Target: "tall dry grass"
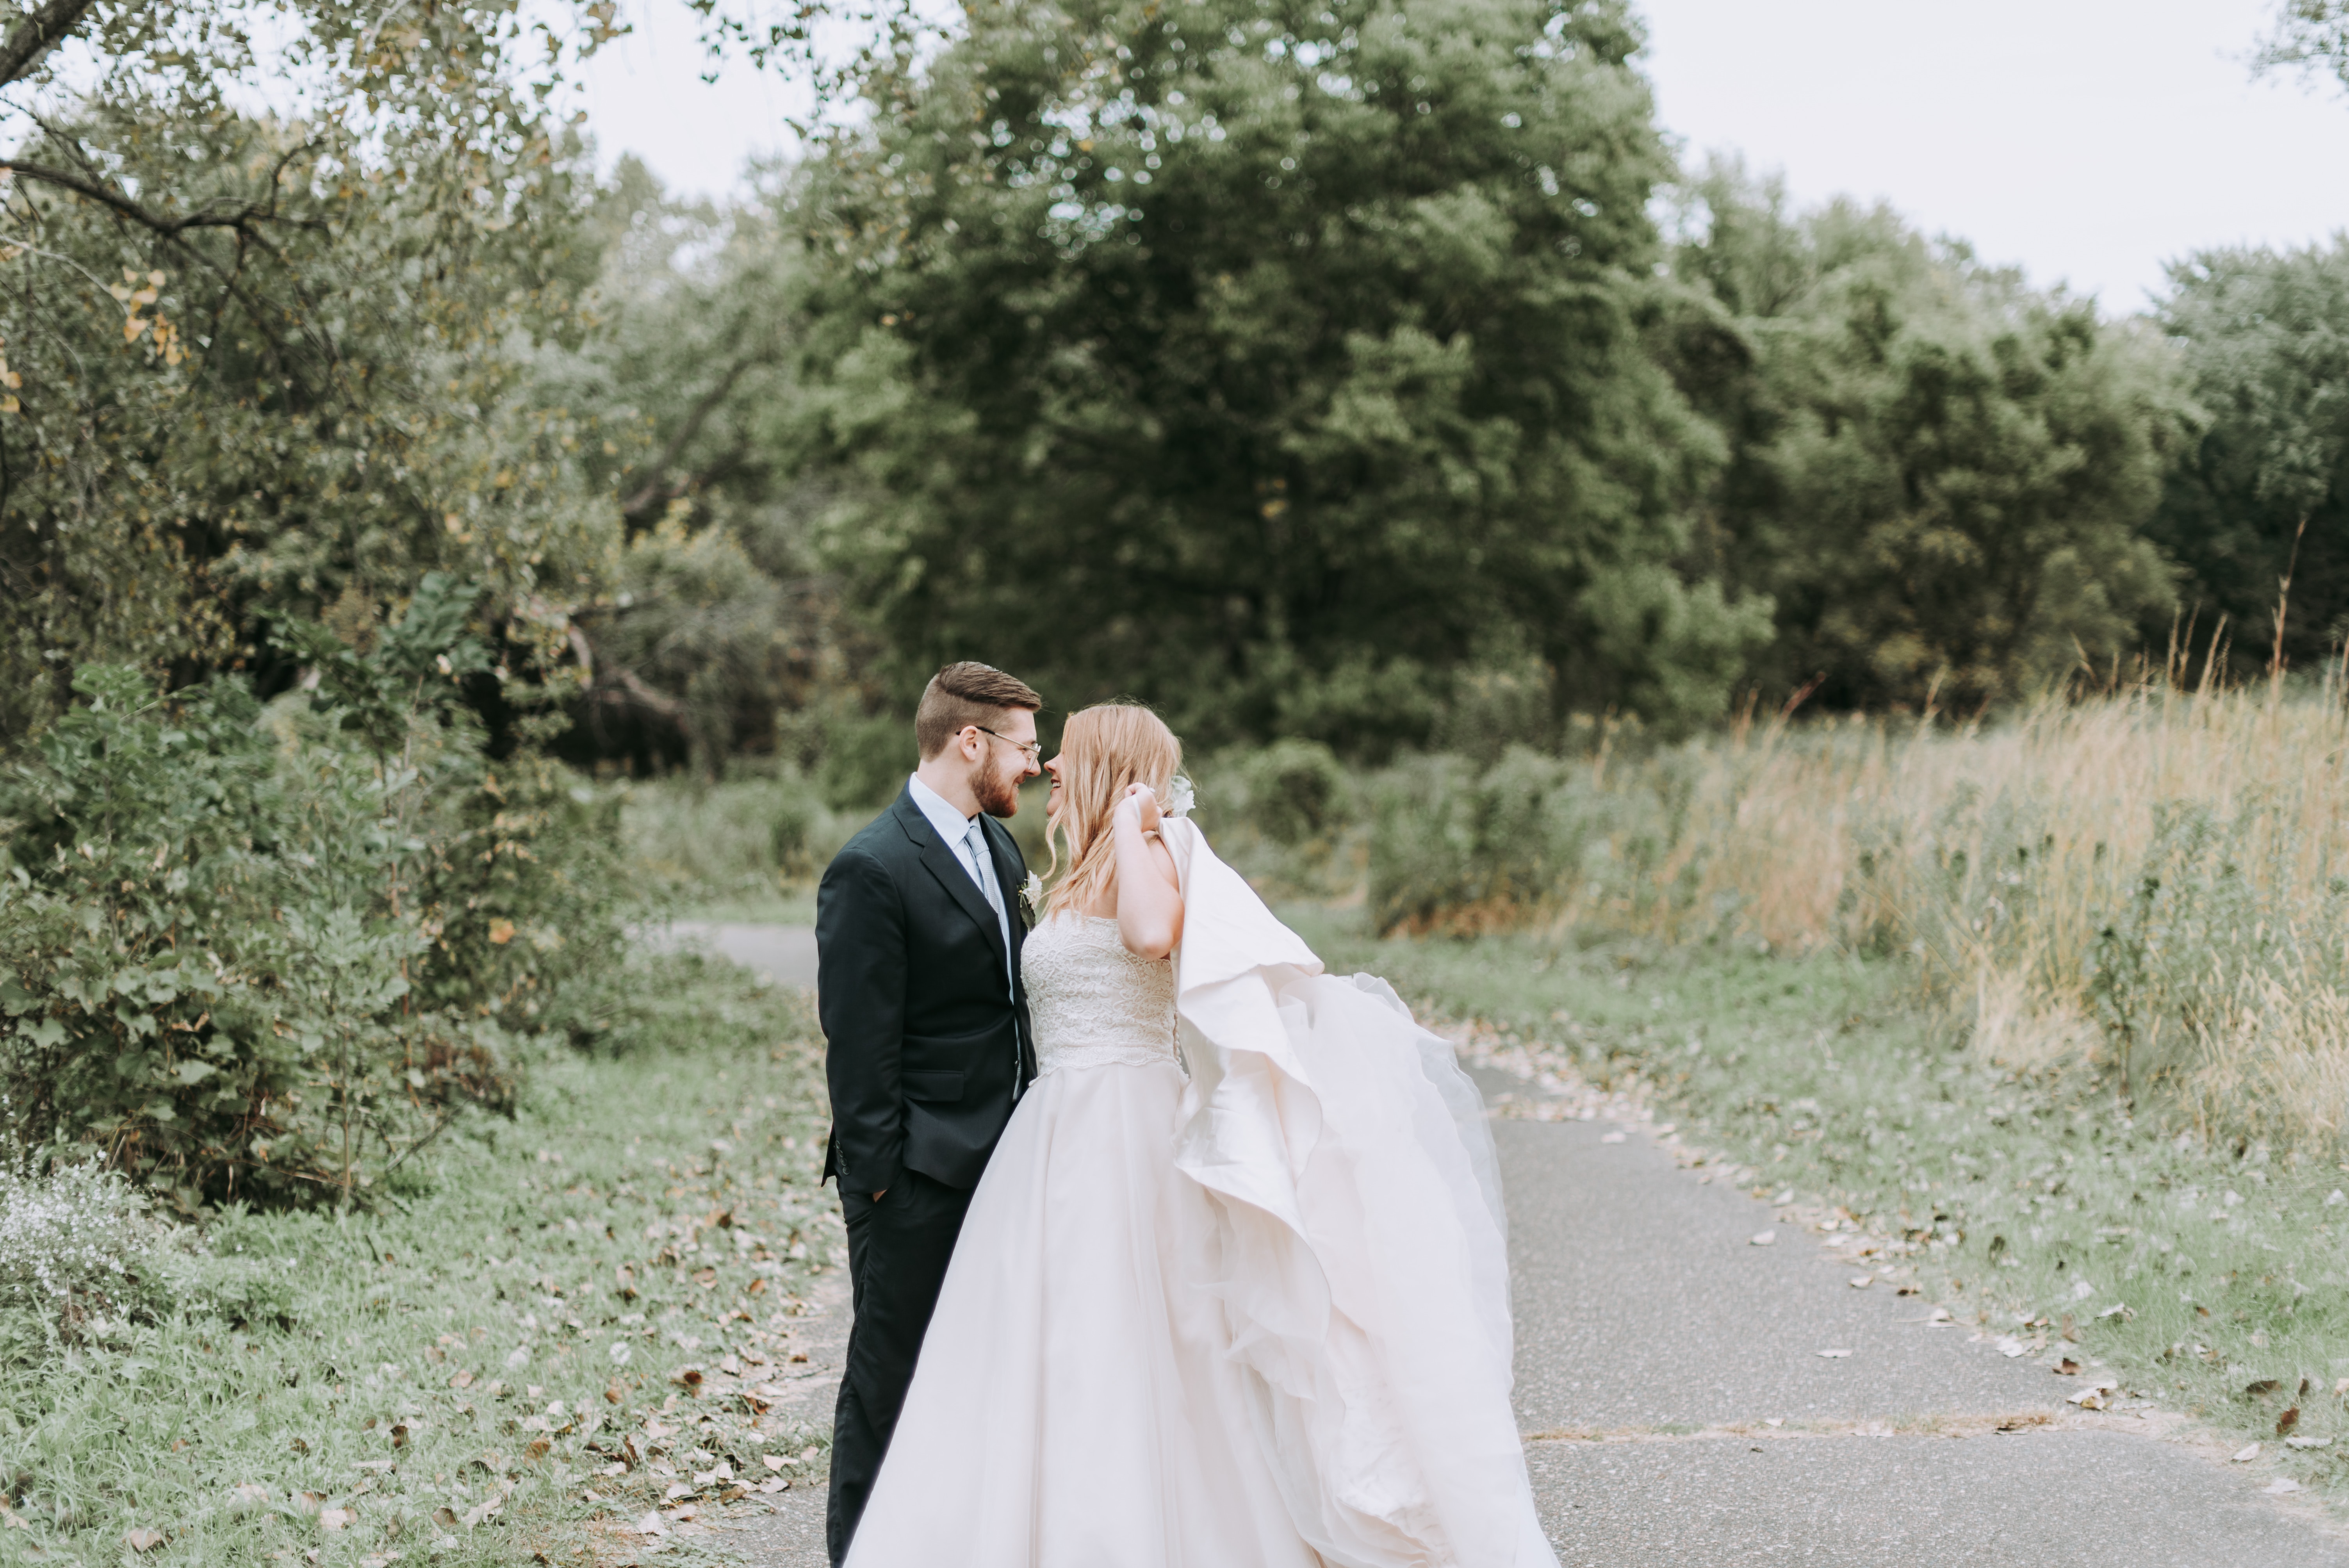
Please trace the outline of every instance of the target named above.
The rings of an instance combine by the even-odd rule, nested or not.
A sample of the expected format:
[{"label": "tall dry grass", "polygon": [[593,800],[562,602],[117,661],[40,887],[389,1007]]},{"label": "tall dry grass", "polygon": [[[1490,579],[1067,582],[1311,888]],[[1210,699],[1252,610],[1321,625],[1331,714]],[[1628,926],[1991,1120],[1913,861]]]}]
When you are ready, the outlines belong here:
[{"label": "tall dry grass", "polygon": [[1641,930],[1671,938],[1715,934],[1796,949],[1827,944],[1910,954],[1934,997],[1965,1023],[1978,1049],[2018,1069],[2108,1072],[2124,1093],[2181,1111],[2209,1134],[2330,1143],[2349,1130],[2349,810],[2342,692],[2329,680],[2318,690],[2135,688],[1962,728],[1884,718],[1751,725],[1639,761],[1557,762],[1521,753],[1479,778],[1470,806],[1445,807],[1442,789],[1397,788],[1372,839],[1372,894],[1389,924],[1489,924],[1495,903],[1513,903],[1567,927]]}]

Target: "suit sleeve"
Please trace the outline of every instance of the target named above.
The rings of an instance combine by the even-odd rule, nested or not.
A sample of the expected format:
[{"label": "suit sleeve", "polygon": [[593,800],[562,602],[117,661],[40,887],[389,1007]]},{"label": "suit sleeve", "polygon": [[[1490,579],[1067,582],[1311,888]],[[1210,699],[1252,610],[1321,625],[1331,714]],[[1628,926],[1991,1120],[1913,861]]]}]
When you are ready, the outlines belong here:
[{"label": "suit sleeve", "polygon": [[817,904],[819,1016],[826,1039],[826,1073],[834,1121],[833,1144],[843,1190],[870,1193],[895,1187],[903,1171],[905,1119],[900,1077],[907,962],[904,911],[895,885],[876,859],[862,852],[835,858],[820,882]]}]

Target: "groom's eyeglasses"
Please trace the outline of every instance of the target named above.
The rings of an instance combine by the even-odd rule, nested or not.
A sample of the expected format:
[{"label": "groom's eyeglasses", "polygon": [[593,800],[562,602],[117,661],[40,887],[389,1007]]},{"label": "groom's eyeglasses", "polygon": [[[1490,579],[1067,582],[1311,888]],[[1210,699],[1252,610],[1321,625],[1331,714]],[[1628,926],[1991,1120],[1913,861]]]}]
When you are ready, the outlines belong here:
[{"label": "groom's eyeglasses", "polygon": [[971,727],[1012,746],[1024,756],[1030,767],[1040,766],[1040,742],[1020,743],[982,726],[973,725]]}]

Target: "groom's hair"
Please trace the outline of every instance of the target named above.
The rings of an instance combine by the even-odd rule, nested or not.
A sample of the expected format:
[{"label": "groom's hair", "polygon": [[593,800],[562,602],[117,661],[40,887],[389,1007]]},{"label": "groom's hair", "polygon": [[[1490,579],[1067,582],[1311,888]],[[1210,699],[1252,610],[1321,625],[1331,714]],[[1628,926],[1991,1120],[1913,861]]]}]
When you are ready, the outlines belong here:
[{"label": "groom's hair", "polygon": [[1015,677],[983,663],[968,661],[947,665],[929,681],[917,708],[915,726],[919,754],[924,760],[938,756],[962,729],[972,725],[993,728],[1007,710],[1040,711],[1044,702],[1037,692]]}]

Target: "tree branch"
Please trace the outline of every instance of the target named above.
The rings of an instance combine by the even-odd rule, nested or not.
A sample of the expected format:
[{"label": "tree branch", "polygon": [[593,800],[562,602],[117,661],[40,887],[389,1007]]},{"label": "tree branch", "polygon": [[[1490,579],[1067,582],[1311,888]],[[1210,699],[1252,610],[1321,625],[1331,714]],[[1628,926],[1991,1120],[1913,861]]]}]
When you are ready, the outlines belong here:
[{"label": "tree branch", "polygon": [[48,0],[24,19],[0,46],[0,88],[12,84],[30,72],[52,46],[72,32],[94,4],[94,0]]},{"label": "tree branch", "polygon": [[215,228],[248,231],[258,221],[286,222],[297,227],[324,228],[322,221],[278,218],[272,204],[247,203],[229,211],[208,206],[183,216],[171,217],[153,211],[130,198],[98,182],[68,170],[17,160],[0,160],[0,169],[59,188],[99,203],[165,238],[175,237],[191,229]]}]

